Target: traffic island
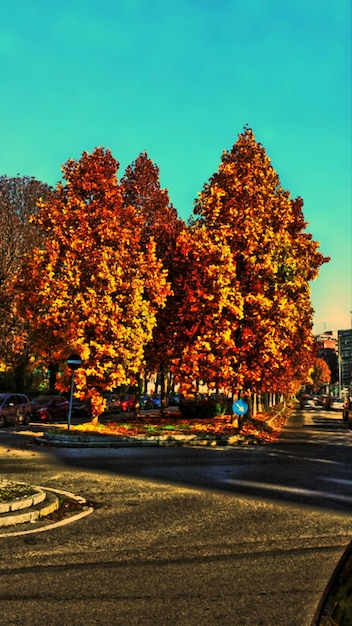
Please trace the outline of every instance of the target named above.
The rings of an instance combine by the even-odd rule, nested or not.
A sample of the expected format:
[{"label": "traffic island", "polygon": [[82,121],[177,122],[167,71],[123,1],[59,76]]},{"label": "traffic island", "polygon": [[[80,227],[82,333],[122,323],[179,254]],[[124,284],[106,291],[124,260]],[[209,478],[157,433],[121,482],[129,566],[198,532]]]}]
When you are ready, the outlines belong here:
[{"label": "traffic island", "polygon": [[27,484],[8,481],[0,481],[0,537],[29,534],[52,529],[59,526],[76,521],[93,512],[95,504],[81,497],[69,492],[48,487],[34,486]]},{"label": "traffic island", "polygon": [[56,447],[79,448],[95,447],[106,448],[141,447],[203,446],[233,446],[264,443],[257,436],[238,433],[233,435],[213,434],[178,434],[146,435],[143,434],[130,436],[83,433],[78,434],[61,430],[55,433],[51,432],[44,433],[41,437],[36,438],[37,443]]},{"label": "traffic island", "polygon": [[24,484],[25,483],[12,483],[9,481],[3,481],[0,485],[0,528],[17,525],[18,524],[33,523],[49,515],[59,508],[59,500],[58,496],[51,492],[45,492],[42,488]]},{"label": "traffic island", "polygon": [[53,433],[48,432],[39,437],[36,438],[37,442],[56,447],[116,447],[137,446],[150,445],[148,446],[158,445],[156,438],[152,437],[137,436],[131,437],[125,436],[84,433],[80,434],[64,431]]},{"label": "traffic island", "polygon": [[228,415],[223,415],[213,418],[204,418],[184,419],[179,414],[163,416],[147,415],[142,418],[131,417],[124,419],[105,419],[98,423],[88,422],[70,427],[55,427],[46,431],[36,438],[36,444],[60,447],[88,447],[113,448],[151,446],[231,446],[264,444],[275,440],[287,419],[291,409],[280,407],[279,411],[269,415],[263,414],[254,418],[247,419],[239,425],[238,418]]}]

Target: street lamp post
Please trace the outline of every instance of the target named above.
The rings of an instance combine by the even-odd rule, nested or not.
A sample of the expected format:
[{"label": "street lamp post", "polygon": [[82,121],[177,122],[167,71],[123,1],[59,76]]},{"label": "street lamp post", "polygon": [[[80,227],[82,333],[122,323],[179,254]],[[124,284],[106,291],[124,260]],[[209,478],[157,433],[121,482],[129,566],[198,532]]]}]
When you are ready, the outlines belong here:
[{"label": "street lamp post", "polygon": [[70,397],[68,417],[68,432],[70,429],[72,411],[72,407],[74,390],[74,374],[75,370],[80,368],[82,365],[82,361],[81,357],[77,354],[73,354],[68,357],[67,361],[67,365],[72,372]]}]

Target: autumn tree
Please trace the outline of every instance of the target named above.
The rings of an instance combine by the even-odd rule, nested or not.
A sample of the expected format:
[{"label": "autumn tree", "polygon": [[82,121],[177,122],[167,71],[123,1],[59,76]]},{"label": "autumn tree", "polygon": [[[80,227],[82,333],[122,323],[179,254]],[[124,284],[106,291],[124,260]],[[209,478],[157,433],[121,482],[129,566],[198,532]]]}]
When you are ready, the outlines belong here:
[{"label": "autumn tree", "polygon": [[[129,383],[139,373],[144,357],[144,346],[151,337],[158,308],[162,306],[169,291],[165,272],[156,257],[155,243],[151,240],[142,245],[142,228],[134,207],[124,202],[122,190],[117,179],[118,164],[108,149],[96,148],[92,154],[84,153],[79,161],[71,159],[63,166],[63,183],[58,183],[55,198],[40,203],[40,209],[33,221],[45,233],[44,242],[33,250],[17,280],[18,306],[22,315],[29,318],[43,356],[50,350],[58,361],[64,361],[71,351],[79,353],[85,366],[76,372],[76,389],[82,393],[86,390],[92,402],[94,417],[98,416],[105,406],[99,392]],[[60,383],[61,390],[68,387],[64,376]]]},{"label": "autumn tree", "polygon": [[173,375],[184,393],[196,393],[198,382],[202,381],[213,387],[222,387],[233,377],[238,365],[238,357],[234,335],[232,329],[242,317],[243,299],[236,289],[236,275],[230,248],[220,241],[213,241],[209,238],[206,228],[203,226],[198,228],[191,227],[182,231],[178,236],[176,251],[178,260],[177,271],[173,282],[174,290],[168,301],[169,311],[167,333],[169,338],[168,351]]},{"label": "autumn tree", "polygon": [[[188,344],[176,365],[180,378],[186,374],[189,379],[199,376],[209,384],[221,384],[229,390],[284,391],[293,377],[304,378],[312,359],[313,335],[309,282],[317,276],[320,265],[327,260],[318,250],[318,244],[307,231],[302,211],[303,201],[299,198],[293,200],[283,187],[263,148],[255,139],[251,129],[246,127],[231,150],[224,152],[218,170],[204,186],[195,204],[193,219],[190,224],[192,239],[196,246],[202,241],[194,267],[185,282],[185,303],[192,302],[192,309],[186,304],[181,312],[185,317],[184,332],[188,332]],[[214,254],[214,249],[218,249],[218,260]],[[188,253],[193,255],[191,242]]]},{"label": "autumn tree", "polygon": [[133,163],[126,168],[125,173],[121,180],[121,184],[123,192],[123,198],[125,206],[133,206],[137,217],[141,223],[141,244],[146,246],[151,238],[156,242],[156,249],[157,255],[165,264],[175,244],[176,235],[184,225],[183,221],[179,219],[177,211],[170,201],[168,190],[160,187],[160,171],[158,166],[148,157],[147,152],[142,152]]},{"label": "autumn tree", "polygon": [[32,347],[29,338],[27,320],[21,319],[17,316],[13,306],[14,295],[13,288],[13,281],[15,276],[22,264],[25,255],[30,253],[33,248],[40,243],[41,232],[30,220],[31,216],[35,215],[38,210],[37,204],[39,199],[46,199],[54,192],[48,185],[28,176],[11,178],[7,176],[0,176],[0,358],[11,371],[13,376],[13,384],[17,390],[23,390],[25,382],[25,375],[28,370]]},{"label": "autumn tree", "polygon": [[319,348],[318,357],[322,358],[327,364],[331,373],[331,383],[335,383],[338,382],[338,357],[335,350],[332,348],[325,347],[321,345]]},{"label": "autumn tree", "polygon": [[317,391],[321,388],[329,384],[331,380],[331,372],[329,367],[325,360],[319,357],[316,357],[313,362],[313,366],[309,372],[309,377],[307,382],[312,385],[312,390]]},{"label": "autumn tree", "polygon": [[164,393],[164,374],[169,370],[168,345],[170,340],[168,330],[170,315],[177,315],[177,310],[170,311],[170,304],[173,300],[175,271],[177,273],[177,260],[175,256],[177,236],[185,226],[184,222],[178,217],[177,211],[170,201],[168,190],[160,187],[160,171],[157,165],[143,151],[132,164],[127,167],[121,182],[125,206],[133,205],[137,217],[140,221],[142,247],[146,248],[151,241],[155,242],[157,258],[167,272],[171,290],[164,307],[158,310],[152,338],[146,347],[146,368],[148,372],[161,372],[161,392]]}]

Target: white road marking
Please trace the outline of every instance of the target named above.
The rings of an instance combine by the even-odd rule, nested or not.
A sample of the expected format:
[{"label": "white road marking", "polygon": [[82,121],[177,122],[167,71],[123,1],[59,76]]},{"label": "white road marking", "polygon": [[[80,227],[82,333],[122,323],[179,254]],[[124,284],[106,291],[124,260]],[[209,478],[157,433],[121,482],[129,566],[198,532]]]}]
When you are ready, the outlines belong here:
[{"label": "white road marking", "polygon": [[347,496],[339,494],[335,494],[327,491],[318,491],[296,487],[291,487],[283,485],[271,484],[267,484],[258,482],[232,479],[228,479],[223,482],[237,486],[259,489],[263,491],[270,491],[300,495],[316,498],[323,498],[352,504],[352,496]]}]

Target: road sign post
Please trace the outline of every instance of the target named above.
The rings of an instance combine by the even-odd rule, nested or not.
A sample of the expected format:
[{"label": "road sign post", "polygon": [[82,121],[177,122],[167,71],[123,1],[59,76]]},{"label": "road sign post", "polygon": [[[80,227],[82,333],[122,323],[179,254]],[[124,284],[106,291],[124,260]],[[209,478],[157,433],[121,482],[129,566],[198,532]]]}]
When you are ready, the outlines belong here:
[{"label": "road sign post", "polygon": [[248,409],[248,405],[244,400],[240,399],[238,400],[237,400],[233,403],[232,408],[233,413],[239,416],[243,416],[247,413]]},{"label": "road sign post", "polygon": [[82,366],[82,361],[81,357],[77,354],[73,354],[68,357],[67,362],[67,366],[72,372],[71,383],[70,400],[69,404],[68,421],[68,431],[70,430],[72,410],[73,399],[74,389],[74,372]]},{"label": "road sign post", "polygon": [[242,417],[244,417],[248,410],[248,404],[243,399],[239,399],[235,401],[234,400],[232,407],[232,412],[237,416],[238,420],[238,428],[241,429],[243,421]]}]

